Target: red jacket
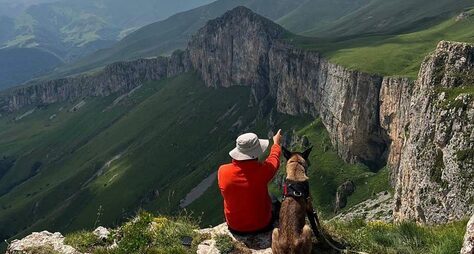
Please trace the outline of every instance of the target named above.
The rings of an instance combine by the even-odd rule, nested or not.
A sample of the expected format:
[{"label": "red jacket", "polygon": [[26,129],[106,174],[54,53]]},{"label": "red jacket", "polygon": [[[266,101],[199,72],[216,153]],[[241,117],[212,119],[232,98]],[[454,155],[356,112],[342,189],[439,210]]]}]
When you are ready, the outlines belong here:
[{"label": "red jacket", "polygon": [[218,169],[218,184],[224,200],[224,211],[226,220],[229,228],[241,232],[253,232],[264,228],[269,225],[272,216],[271,211],[271,200],[268,193],[268,184],[274,176],[279,167],[280,161],[281,150],[280,146],[274,144],[271,148],[270,156],[264,162],[260,162],[255,160],[243,161],[239,161],[233,160],[232,163],[223,165]]}]

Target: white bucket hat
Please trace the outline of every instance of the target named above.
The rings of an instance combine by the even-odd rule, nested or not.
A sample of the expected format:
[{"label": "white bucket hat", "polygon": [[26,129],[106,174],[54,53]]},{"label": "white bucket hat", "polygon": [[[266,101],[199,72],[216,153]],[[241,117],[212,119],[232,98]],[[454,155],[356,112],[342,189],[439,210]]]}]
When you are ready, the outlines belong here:
[{"label": "white bucket hat", "polygon": [[259,139],[257,135],[253,133],[247,133],[239,136],[236,140],[236,147],[228,153],[233,159],[238,160],[246,160],[255,159],[262,155],[269,145],[269,140]]}]

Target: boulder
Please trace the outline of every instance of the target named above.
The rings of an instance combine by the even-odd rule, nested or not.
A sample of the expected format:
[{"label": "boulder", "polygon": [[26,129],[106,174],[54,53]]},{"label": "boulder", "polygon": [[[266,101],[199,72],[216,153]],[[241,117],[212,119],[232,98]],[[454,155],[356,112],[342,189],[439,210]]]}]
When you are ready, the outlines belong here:
[{"label": "boulder", "polygon": [[353,181],[347,180],[349,181],[346,181],[337,188],[336,198],[335,205],[335,213],[338,213],[340,209],[344,208],[347,204],[347,200],[348,196],[352,195],[355,190],[355,185]]},{"label": "boulder", "polygon": [[101,240],[105,242],[108,238],[110,234],[110,231],[107,229],[101,226],[97,228],[93,231],[93,234],[99,238]]},{"label": "boulder", "polygon": [[230,236],[237,246],[240,253],[265,254],[271,254],[271,237],[272,231],[271,231],[253,236],[240,236],[232,234],[228,229],[226,223],[224,223],[212,228],[208,228],[199,230],[199,234],[207,235],[211,238],[204,241],[198,245],[197,254],[218,254],[220,253],[216,245],[215,238],[220,235],[226,235]]},{"label": "boulder", "polygon": [[66,254],[82,254],[71,246],[64,244],[64,236],[60,233],[51,233],[47,231],[43,231],[41,232],[35,232],[20,240],[15,240],[9,245],[7,249],[6,254],[20,254],[38,253],[39,250],[47,250],[53,253]]}]

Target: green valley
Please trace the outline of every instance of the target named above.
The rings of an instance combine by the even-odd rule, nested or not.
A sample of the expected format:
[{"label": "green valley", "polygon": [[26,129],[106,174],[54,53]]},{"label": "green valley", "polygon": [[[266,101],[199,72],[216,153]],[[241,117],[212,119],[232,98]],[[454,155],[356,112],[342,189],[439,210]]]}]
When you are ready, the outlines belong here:
[{"label": "green valley", "polygon": [[[140,207],[165,214],[179,213],[179,204],[189,191],[217,169],[218,165],[229,160],[227,153],[234,145],[234,138],[244,130],[254,131],[264,138],[270,130],[280,127],[284,129],[288,138],[306,136],[315,147],[312,157],[311,177],[314,181],[312,192],[319,207],[326,217],[332,217],[333,202],[337,187],[349,177],[361,186],[349,200],[351,205],[368,198],[374,193],[388,189],[388,177],[384,171],[372,172],[362,164],[350,165],[343,162],[332,148],[327,133],[319,120],[313,121],[308,117],[292,117],[278,114],[260,115],[258,108],[248,106],[250,89],[244,87],[220,88],[216,89],[206,88],[194,74],[190,73],[163,81],[145,84],[128,96],[113,95],[105,98],[86,98],[80,101],[27,109],[14,115],[7,115],[0,118],[0,154],[3,158],[0,182],[0,207],[1,235],[6,238],[40,229],[68,231],[93,227],[98,221],[105,225],[116,225]],[[214,181],[210,188],[184,209],[202,218],[202,225],[214,225],[223,221],[220,195]]]}]

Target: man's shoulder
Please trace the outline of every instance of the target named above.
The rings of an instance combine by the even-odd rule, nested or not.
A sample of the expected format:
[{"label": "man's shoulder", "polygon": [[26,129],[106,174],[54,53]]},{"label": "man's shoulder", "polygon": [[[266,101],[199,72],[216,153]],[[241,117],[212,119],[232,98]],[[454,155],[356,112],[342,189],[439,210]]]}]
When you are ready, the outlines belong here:
[{"label": "man's shoulder", "polygon": [[228,164],[223,164],[219,167],[219,171],[229,169],[234,168],[234,165],[231,163],[226,163]]}]

